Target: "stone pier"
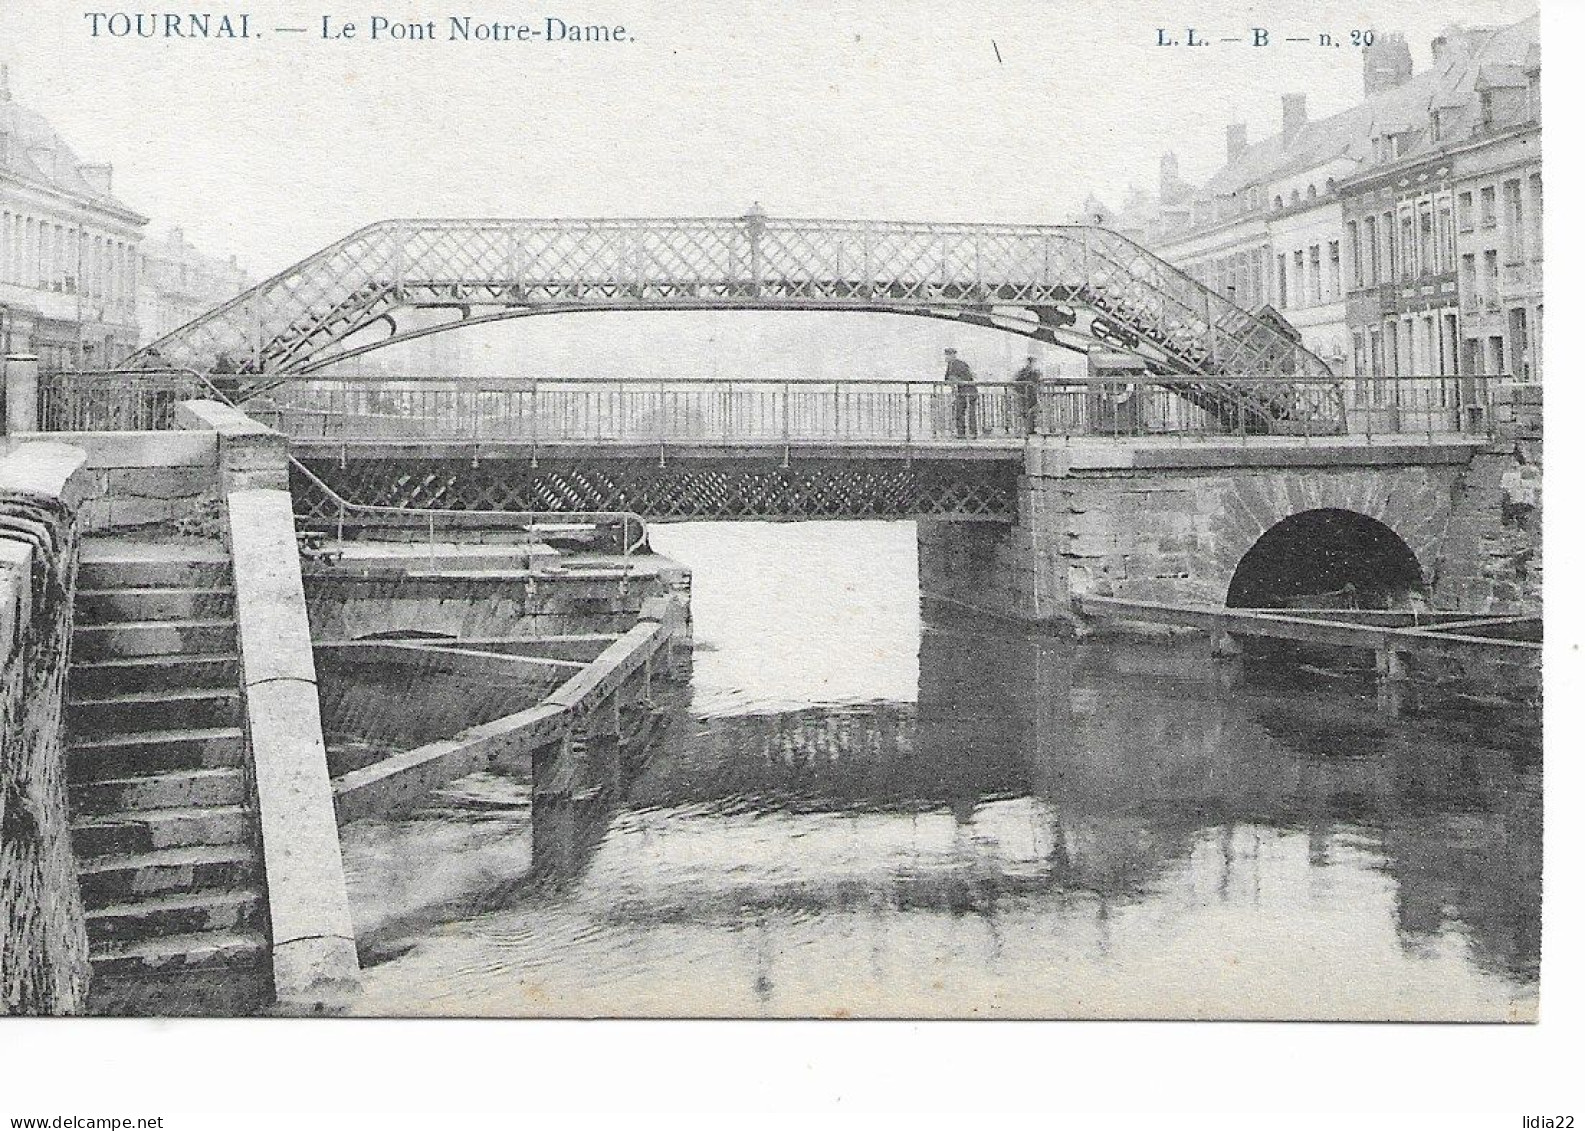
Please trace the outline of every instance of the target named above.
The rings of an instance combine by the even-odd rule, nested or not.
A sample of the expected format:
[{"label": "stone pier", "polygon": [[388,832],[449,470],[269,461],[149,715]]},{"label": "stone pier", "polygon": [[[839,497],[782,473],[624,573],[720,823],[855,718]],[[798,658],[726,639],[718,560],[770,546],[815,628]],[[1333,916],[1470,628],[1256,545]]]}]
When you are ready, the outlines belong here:
[{"label": "stone pier", "polygon": [[1017,519],[1011,526],[923,520],[919,526],[920,585],[926,596],[1023,621],[1052,622],[1070,619],[1073,598],[1086,595],[1204,606],[1227,605],[1235,574],[1257,542],[1285,520],[1315,512],[1341,512],[1383,527],[1414,557],[1425,592],[1436,607],[1484,613],[1530,613],[1540,609],[1540,389],[1524,386],[1497,390],[1498,436],[1489,443],[1453,437],[1364,441],[1362,437],[1271,438],[1187,443],[1166,438],[1079,440],[1037,437],[1029,442],[1017,491]]}]

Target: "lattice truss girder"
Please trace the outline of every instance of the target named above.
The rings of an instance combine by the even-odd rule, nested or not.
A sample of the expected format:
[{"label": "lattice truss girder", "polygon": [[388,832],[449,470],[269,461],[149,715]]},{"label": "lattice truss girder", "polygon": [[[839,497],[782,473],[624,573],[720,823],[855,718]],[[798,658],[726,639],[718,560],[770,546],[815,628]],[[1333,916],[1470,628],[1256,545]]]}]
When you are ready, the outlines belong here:
[{"label": "lattice truss girder", "polygon": [[450,310],[456,323],[559,310],[703,307],[890,310],[972,320],[1052,341],[1067,333],[1139,353],[1158,374],[1330,377],[1326,364],[1268,325],[1115,232],[1090,227],[801,221],[747,217],[732,219],[481,221],[387,221],[362,229],[142,350],[133,361],[211,368],[222,355],[248,373],[301,373],[343,355],[381,326],[392,337],[430,331],[435,322],[407,325],[413,311]]},{"label": "lattice truss girder", "polygon": [[[932,516],[1012,521],[1016,511],[1016,468],[991,461],[798,460],[785,467],[778,461],[756,460],[593,458],[578,461],[482,460],[377,459],[309,461],[309,468],[347,502],[399,507],[416,511],[428,508],[516,511],[574,511],[631,510],[650,520],[707,519],[888,519]],[[324,496],[299,477],[292,485],[299,518],[312,523],[331,523],[337,515]]]}]

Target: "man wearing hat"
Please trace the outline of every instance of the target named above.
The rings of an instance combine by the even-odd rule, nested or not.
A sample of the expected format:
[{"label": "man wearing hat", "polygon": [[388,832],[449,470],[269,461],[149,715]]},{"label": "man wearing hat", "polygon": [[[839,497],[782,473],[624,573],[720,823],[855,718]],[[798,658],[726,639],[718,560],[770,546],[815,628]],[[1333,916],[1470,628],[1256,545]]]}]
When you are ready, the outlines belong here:
[{"label": "man wearing hat", "polygon": [[947,348],[945,352],[946,364],[945,380],[953,389],[953,419],[955,436],[966,438],[977,433],[977,391],[974,387],[975,376],[968,364],[959,357],[955,348]]}]

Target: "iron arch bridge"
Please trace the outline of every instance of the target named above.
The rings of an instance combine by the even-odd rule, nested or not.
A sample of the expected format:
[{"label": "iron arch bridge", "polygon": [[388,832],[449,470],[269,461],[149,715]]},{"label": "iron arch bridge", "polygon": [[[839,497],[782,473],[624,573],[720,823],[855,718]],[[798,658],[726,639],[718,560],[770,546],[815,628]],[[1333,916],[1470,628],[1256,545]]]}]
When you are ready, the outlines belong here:
[{"label": "iron arch bridge", "polygon": [[1216,381],[1217,377],[1330,378],[1326,363],[1302,347],[1284,322],[1248,312],[1116,232],[1096,227],[777,219],[755,210],[742,217],[709,219],[387,220],[361,229],[137,352],[132,367],[180,366],[241,373],[242,395],[249,396],[375,348],[437,332],[523,316],[584,311],[769,310],[886,312],[955,320],[1081,351],[1099,347],[1136,354],[1145,370],[1218,415],[1252,414],[1279,420],[1316,412],[1269,393],[1254,394]]}]

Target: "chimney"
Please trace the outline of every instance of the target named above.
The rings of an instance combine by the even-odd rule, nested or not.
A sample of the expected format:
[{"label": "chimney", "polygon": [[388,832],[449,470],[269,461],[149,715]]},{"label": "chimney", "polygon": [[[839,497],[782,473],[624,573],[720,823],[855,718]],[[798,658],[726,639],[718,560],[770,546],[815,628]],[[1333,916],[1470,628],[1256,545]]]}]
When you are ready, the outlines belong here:
[{"label": "chimney", "polygon": [[0,103],[11,101],[11,94],[9,82],[9,65],[4,63],[0,63]]},{"label": "chimney", "polygon": [[1179,181],[1178,174],[1178,165],[1175,153],[1171,151],[1167,151],[1161,156],[1159,170],[1159,195],[1162,201],[1166,202],[1174,196]]},{"label": "chimney", "polygon": [[[1413,63],[1407,41],[1402,33],[1391,33],[1381,37],[1373,44],[1364,48],[1362,58],[1364,93],[1368,95],[1403,85],[1413,75]],[[1450,53],[1453,33],[1445,32],[1433,42],[1433,64],[1439,66]]]},{"label": "chimney", "polygon": [[1248,146],[1247,135],[1247,125],[1243,123],[1234,123],[1226,125],[1226,145],[1227,161],[1230,165],[1240,156]]},{"label": "chimney", "polygon": [[1282,111],[1282,127],[1284,143],[1289,142],[1307,123],[1307,101],[1305,93],[1287,93],[1281,97]]},{"label": "chimney", "polygon": [[102,164],[85,164],[79,167],[83,177],[94,191],[104,196],[111,195],[113,166],[107,163]]}]

